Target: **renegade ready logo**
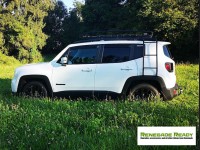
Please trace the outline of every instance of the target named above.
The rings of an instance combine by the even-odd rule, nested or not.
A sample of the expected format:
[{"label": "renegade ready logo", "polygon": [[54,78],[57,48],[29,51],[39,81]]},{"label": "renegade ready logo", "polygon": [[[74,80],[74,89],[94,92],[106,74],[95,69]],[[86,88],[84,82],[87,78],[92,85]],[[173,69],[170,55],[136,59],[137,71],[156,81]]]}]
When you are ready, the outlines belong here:
[{"label": "renegade ready logo", "polygon": [[140,137],[142,139],[190,139],[194,138],[192,137],[193,133],[180,133],[176,132],[172,133],[149,133],[141,132]]},{"label": "renegade ready logo", "polygon": [[138,127],[137,137],[138,143],[138,145],[196,145],[196,127]]}]

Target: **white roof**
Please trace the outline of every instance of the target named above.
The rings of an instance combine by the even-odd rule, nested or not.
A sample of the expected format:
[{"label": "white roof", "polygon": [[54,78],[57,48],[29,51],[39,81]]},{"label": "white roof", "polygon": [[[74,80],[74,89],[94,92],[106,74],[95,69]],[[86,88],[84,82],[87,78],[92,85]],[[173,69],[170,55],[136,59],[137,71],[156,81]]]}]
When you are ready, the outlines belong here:
[{"label": "white roof", "polygon": [[[86,42],[75,43],[73,44],[68,45],[68,47],[80,46],[89,45],[94,45],[109,44],[143,44],[143,41],[135,40],[130,41],[132,40],[115,40],[111,41],[113,40],[107,41],[102,40],[100,41]],[[167,45],[171,44],[170,42],[158,41],[158,43],[162,43],[163,45]],[[144,41],[147,42],[155,42],[153,41]]]}]

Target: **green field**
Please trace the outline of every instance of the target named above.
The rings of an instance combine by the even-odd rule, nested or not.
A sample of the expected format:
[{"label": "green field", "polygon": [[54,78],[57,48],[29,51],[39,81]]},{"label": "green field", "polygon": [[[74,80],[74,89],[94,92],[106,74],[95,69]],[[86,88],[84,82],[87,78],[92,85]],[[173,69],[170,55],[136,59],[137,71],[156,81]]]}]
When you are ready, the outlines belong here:
[{"label": "green field", "polygon": [[73,101],[62,99],[58,100],[40,99],[28,99],[20,97],[13,97],[11,93],[11,78],[13,77],[14,69],[21,64],[16,63],[15,65],[4,65],[0,64],[0,149],[82,149],[86,150],[95,149],[104,149],[108,150],[113,149],[131,149],[135,150],[152,149],[177,149],[194,150],[197,147],[191,146],[137,146],[137,126],[197,126],[197,139],[199,139],[199,120],[198,116],[199,100],[199,70],[198,65],[190,64],[178,64],[176,70],[178,83],[183,87],[184,93],[170,101],[165,102],[161,101],[148,102],[108,101],[89,100],[85,101]]}]

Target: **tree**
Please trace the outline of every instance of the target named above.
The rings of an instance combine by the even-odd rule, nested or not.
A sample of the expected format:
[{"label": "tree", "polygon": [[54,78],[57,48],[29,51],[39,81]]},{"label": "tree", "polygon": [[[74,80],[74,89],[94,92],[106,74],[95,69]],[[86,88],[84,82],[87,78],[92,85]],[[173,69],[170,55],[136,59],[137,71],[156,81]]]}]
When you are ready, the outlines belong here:
[{"label": "tree", "polygon": [[75,6],[77,6],[78,7],[69,11],[67,9],[62,1],[57,1],[57,2],[53,10],[49,11],[48,16],[46,16],[45,21],[46,26],[45,26],[44,30],[45,34],[47,34],[48,35],[47,44],[43,49],[43,52],[46,53],[57,53],[59,52],[70,43],[72,43],[80,38],[79,37],[82,28],[81,21],[80,11],[81,9],[81,3],[77,2],[75,2]]},{"label": "tree", "polygon": [[43,33],[42,29],[44,28],[43,18],[47,15],[47,11],[53,6],[53,1],[51,0],[45,0],[41,1],[35,0],[12,0],[14,1],[7,0],[4,0],[0,1],[0,30],[1,32],[0,36],[3,37],[2,43],[0,40],[0,44],[2,44],[2,48],[1,49],[3,53],[10,56],[14,56],[19,60],[25,62],[30,61],[28,62],[38,61],[42,59],[40,52],[39,52],[46,43],[45,42],[47,38],[47,36]]},{"label": "tree", "polygon": [[99,1],[95,0],[91,1],[92,0],[86,0],[85,2],[85,6],[83,6],[82,11],[83,21],[87,31],[106,30],[115,29],[119,28],[120,25],[117,23],[121,23],[119,22],[123,21],[121,17],[121,13],[125,13],[122,11],[123,9],[117,2],[117,0],[103,0]]},{"label": "tree", "polygon": [[138,15],[143,23],[143,28],[147,29],[150,28],[150,29],[155,31],[155,33],[159,39],[164,40],[170,41],[173,43],[172,48],[176,50],[177,51],[173,51],[176,57],[182,60],[185,60],[184,55],[187,55],[187,60],[189,56],[195,58],[198,54],[198,29],[197,31],[198,25],[198,1],[196,0],[184,1],[186,0],[171,0],[159,1],[151,0],[149,1],[144,1]]},{"label": "tree", "polygon": [[65,20],[64,25],[64,35],[65,43],[67,44],[72,43],[78,40],[79,40],[80,36],[82,32],[82,25],[79,15],[78,17],[78,13],[76,9],[74,9],[69,12],[69,17]]},{"label": "tree", "polygon": [[45,34],[48,35],[47,43],[45,47],[43,49],[43,53],[56,53],[63,49],[66,45],[66,43],[64,37],[65,36],[64,29],[64,23],[65,21],[68,17],[68,13],[67,9],[62,1],[57,1],[53,9],[48,12],[48,16],[45,17],[44,21],[46,25],[43,31],[44,31]]},{"label": "tree", "polygon": [[154,31],[156,37],[160,40],[166,40],[172,42],[172,47],[176,51],[172,51],[176,58],[177,59],[183,60],[182,54],[185,53],[193,58],[197,58],[198,48],[198,13],[199,1],[195,0],[188,1],[182,0],[129,0],[122,5],[119,4],[119,0],[100,0],[102,1],[94,0],[86,0],[84,5],[82,9],[82,14],[84,25],[85,31],[96,31],[101,30],[105,31],[114,29],[143,31]]}]

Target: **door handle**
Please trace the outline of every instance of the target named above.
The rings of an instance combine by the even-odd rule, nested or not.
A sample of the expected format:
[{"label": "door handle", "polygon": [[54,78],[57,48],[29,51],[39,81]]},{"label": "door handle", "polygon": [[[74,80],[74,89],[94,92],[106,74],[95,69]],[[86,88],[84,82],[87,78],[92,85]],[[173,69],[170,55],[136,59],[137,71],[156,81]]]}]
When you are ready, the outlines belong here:
[{"label": "door handle", "polygon": [[121,68],[121,70],[129,71],[134,69],[125,68]]},{"label": "door handle", "polygon": [[85,72],[92,72],[92,69],[83,69],[80,71]]}]

